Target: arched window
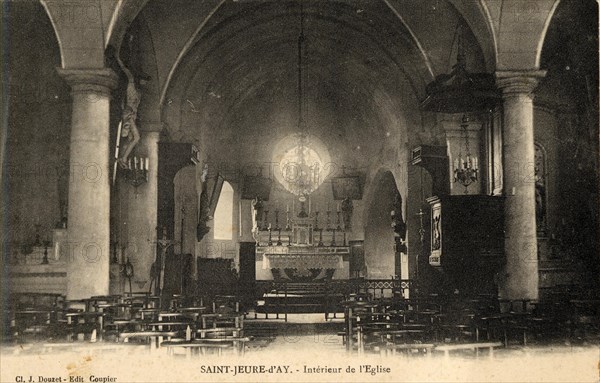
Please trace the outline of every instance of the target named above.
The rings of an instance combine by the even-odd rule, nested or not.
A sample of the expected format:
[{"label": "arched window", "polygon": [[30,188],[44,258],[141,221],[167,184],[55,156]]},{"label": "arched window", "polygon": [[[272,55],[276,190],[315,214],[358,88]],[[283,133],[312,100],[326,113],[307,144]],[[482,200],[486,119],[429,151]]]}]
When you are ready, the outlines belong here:
[{"label": "arched window", "polygon": [[214,239],[219,240],[233,240],[233,216],[234,194],[232,186],[226,180],[223,184],[214,215],[214,229],[213,231]]}]

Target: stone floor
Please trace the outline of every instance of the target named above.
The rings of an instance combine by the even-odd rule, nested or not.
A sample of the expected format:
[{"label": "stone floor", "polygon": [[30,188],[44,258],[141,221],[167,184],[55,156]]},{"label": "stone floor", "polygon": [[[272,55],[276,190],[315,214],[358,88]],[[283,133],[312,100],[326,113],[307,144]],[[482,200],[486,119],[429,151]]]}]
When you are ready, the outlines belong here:
[{"label": "stone floor", "polygon": [[539,342],[525,347],[517,345],[498,349],[491,360],[486,354],[476,358],[473,354],[457,355],[446,358],[441,354],[435,354],[431,357],[395,355],[391,356],[347,354],[338,333],[343,329],[343,319],[325,321],[323,314],[295,314],[289,316],[287,323],[282,320],[249,319],[245,323],[246,335],[252,335],[255,339],[249,346],[245,355],[240,357],[232,354],[195,356],[190,358],[166,355],[163,349],[151,350],[145,345],[104,343],[77,343],[72,347],[61,347],[50,349],[42,344],[6,345],[0,351],[0,382],[15,382],[21,376],[26,383],[32,375],[32,382],[50,382],[52,377],[61,377],[62,381],[81,382],[95,381],[90,376],[106,378],[98,382],[151,382],[278,381],[327,381],[446,382],[600,382],[600,347],[598,341],[582,341],[575,345],[562,343],[546,344]]}]

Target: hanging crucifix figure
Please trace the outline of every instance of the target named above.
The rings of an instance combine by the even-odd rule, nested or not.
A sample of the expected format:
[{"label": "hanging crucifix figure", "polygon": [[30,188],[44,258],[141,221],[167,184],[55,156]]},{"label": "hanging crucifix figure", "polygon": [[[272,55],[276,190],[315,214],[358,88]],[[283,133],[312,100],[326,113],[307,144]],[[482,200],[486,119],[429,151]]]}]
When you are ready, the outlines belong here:
[{"label": "hanging crucifix figure", "polygon": [[117,55],[117,60],[122,69],[126,74],[128,81],[125,104],[122,111],[121,130],[121,139],[128,139],[118,160],[121,167],[126,168],[128,167],[127,161],[131,152],[140,139],[140,135],[136,123],[138,107],[141,99],[140,94],[135,84],[135,79],[130,70],[126,67]]},{"label": "hanging crucifix figure", "polygon": [[[121,167],[128,168],[128,158],[134,148],[140,140],[140,134],[136,123],[138,109],[141,99],[141,93],[139,87],[144,85],[150,78],[146,75],[141,73],[136,82],[136,78],[130,69],[126,67],[119,56],[115,55],[116,60],[127,77],[127,84],[125,101],[123,107],[121,121],[120,138],[128,140],[124,144],[120,145],[123,149],[122,153],[118,156],[118,161]],[[131,56],[133,36],[129,36],[129,62],[131,63]]]}]

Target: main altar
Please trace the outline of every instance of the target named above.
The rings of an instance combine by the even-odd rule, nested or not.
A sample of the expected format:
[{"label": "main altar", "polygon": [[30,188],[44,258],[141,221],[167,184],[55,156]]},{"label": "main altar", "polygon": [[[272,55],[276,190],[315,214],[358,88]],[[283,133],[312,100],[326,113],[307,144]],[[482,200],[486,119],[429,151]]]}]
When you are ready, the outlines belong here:
[{"label": "main altar", "polygon": [[331,212],[327,212],[329,218],[323,223],[323,227],[319,226],[318,213],[309,216],[291,219],[286,217],[286,225],[280,227],[277,216],[275,224],[260,224],[255,228],[256,252],[256,280],[295,281],[299,282],[318,281],[349,278],[349,266],[350,248],[347,242],[345,226],[340,221],[340,212],[336,212],[337,220],[331,220]]}]

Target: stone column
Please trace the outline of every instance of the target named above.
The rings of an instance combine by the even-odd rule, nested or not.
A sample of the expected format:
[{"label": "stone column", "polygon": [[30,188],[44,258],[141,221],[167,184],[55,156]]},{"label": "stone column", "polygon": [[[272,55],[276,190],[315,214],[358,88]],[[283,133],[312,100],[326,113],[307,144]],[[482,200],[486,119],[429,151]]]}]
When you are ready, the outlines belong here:
[{"label": "stone column", "polygon": [[[129,258],[134,268],[134,276],[132,280],[132,287],[134,291],[148,291],[151,280],[150,269],[156,258],[157,242],[157,218],[158,184],[158,144],[160,136],[160,124],[140,124],[144,130],[140,130],[140,141],[130,156],[145,157],[149,160],[148,182],[136,187],[130,184],[122,177],[118,180],[121,192],[120,196],[125,202],[122,207],[126,213],[122,215],[124,222],[119,223],[125,226],[121,232],[124,238],[120,240],[125,245],[124,258]],[[126,292],[130,288],[126,283]]]},{"label": "stone column", "polygon": [[534,153],[533,97],[532,92],[546,72],[540,71],[521,72],[503,71],[496,73],[496,83],[503,93],[503,166],[505,205],[505,240],[504,251],[507,259],[505,273],[499,280],[499,292],[502,299],[538,299],[538,272],[537,239],[535,210]]},{"label": "stone column", "polygon": [[60,74],[72,88],[73,97],[70,149],[70,166],[68,218],[69,263],[67,277],[67,299],[76,299],[109,294],[109,214],[110,210],[109,131],[109,113],[110,91],[117,86],[117,76],[109,69],[58,69]]}]

